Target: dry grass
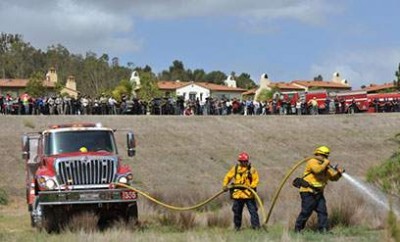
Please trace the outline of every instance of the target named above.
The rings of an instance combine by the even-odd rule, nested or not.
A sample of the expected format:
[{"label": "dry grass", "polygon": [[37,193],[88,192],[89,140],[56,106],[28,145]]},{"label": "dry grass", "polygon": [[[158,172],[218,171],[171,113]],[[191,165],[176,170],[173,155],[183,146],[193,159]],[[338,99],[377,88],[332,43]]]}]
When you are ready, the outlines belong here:
[{"label": "dry grass", "polygon": [[[18,204],[24,204],[24,164],[21,159],[20,142],[20,134],[42,129],[49,124],[81,121],[100,122],[107,126],[119,129],[129,128],[135,130],[138,141],[137,156],[133,159],[128,158],[124,152],[125,148],[124,132],[117,133],[118,144],[123,160],[133,168],[137,188],[144,190],[166,202],[176,205],[188,206],[201,201],[220,190],[223,177],[229,168],[235,164],[236,155],[243,150],[249,152],[254,167],[258,169],[261,180],[258,190],[268,211],[272,197],[280,181],[295,162],[310,154],[317,145],[324,144],[330,146],[332,150],[331,160],[345,166],[350,175],[364,177],[369,167],[376,165],[391,155],[399,147],[393,139],[398,132],[400,121],[398,114],[367,114],[350,116],[288,117],[271,116],[265,117],[244,117],[240,116],[218,117],[193,117],[189,119],[181,117],[125,116],[82,116],[54,117],[34,116],[30,117],[0,116],[0,140],[0,155],[2,159],[2,169],[0,169],[0,187],[6,191],[13,200],[19,200]],[[205,227],[228,228],[232,223],[231,204],[227,196],[223,196],[204,209],[179,215],[175,214],[142,199],[139,203],[139,217],[144,230],[159,226],[163,219],[169,223],[176,223],[179,231]],[[383,228],[385,223],[385,216],[375,210],[372,204],[367,203],[350,188],[340,182],[329,185],[326,195],[334,226],[346,226],[361,225],[370,228]],[[300,209],[300,201],[297,190],[289,185],[285,185],[268,225],[282,224],[289,232]],[[248,225],[248,215],[245,209],[244,226]],[[20,208],[29,220],[25,206],[21,205]],[[280,240],[287,241],[287,235],[283,234]],[[0,209],[0,215],[5,214]]]},{"label": "dry grass", "polygon": [[98,216],[96,216],[96,214],[90,212],[86,212],[84,213],[78,214],[72,217],[69,222],[65,227],[65,231],[75,232],[79,231],[83,231],[88,233],[93,232],[97,230]]}]

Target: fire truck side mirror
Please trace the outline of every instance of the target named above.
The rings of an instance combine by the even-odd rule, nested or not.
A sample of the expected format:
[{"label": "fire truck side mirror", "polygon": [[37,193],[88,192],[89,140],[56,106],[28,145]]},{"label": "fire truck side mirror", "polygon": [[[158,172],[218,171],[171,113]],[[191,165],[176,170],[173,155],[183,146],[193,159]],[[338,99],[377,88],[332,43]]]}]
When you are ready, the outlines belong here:
[{"label": "fire truck side mirror", "polygon": [[134,132],[128,132],[127,135],[127,152],[129,157],[131,157],[135,156],[136,150],[135,151],[136,143],[135,137],[133,133]]},{"label": "fire truck side mirror", "polygon": [[29,137],[27,135],[23,135],[22,138],[22,157],[25,161],[26,160],[30,158],[30,152],[29,141]]}]

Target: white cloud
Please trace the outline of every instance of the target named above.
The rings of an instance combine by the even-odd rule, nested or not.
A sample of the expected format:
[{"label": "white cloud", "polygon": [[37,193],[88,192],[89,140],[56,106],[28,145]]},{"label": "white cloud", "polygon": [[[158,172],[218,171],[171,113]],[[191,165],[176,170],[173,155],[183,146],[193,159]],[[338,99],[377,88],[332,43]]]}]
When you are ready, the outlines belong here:
[{"label": "white cloud", "polygon": [[400,58],[400,48],[375,48],[377,49],[345,51],[327,56],[325,56],[325,61],[319,64],[315,64],[311,66],[310,74],[314,76],[321,74],[325,80],[330,80],[334,72],[339,72],[343,78],[348,80],[354,89],[358,89],[363,85],[368,85],[372,83],[387,83],[393,81],[395,78],[395,71],[397,70]]},{"label": "white cloud", "polygon": [[61,1],[37,1],[38,5],[32,4],[31,1],[21,2],[4,2],[0,3],[0,29],[5,32],[22,34],[25,40],[30,42],[36,47],[44,49],[50,45],[59,43],[67,47],[70,51],[75,52],[83,53],[87,51],[119,53],[133,51],[137,50],[140,46],[140,41],[131,39],[131,37],[127,37],[133,30],[133,23],[129,15],[123,14],[121,15],[79,4],[79,2],[63,0]]},{"label": "white cloud", "polygon": [[[324,15],[329,9],[327,0],[254,0],[250,1],[246,0],[153,0],[149,1],[141,0],[118,0],[114,1],[106,0],[61,0],[57,1],[51,0],[1,0],[0,5],[0,29],[5,32],[12,33],[21,33],[26,41],[30,41],[34,46],[43,49],[50,45],[60,43],[73,52],[83,52],[89,50],[97,52],[105,51],[116,54],[137,51],[141,46],[142,41],[134,36],[134,18],[149,18],[153,19],[215,16],[226,16],[241,17],[246,26],[257,24],[267,19],[288,18],[311,23],[319,22]],[[266,32],[261,27],[256,25],[253,31]]]}]

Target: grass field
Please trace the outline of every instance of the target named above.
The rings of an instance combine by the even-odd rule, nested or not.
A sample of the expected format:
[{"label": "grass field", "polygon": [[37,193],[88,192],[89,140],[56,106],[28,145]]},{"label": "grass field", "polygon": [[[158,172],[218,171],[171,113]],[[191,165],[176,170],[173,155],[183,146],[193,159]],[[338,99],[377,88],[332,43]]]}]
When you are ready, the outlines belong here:
[{"label": "grass field", "polygon": [[[326,192],[328,206],[334,226],[330,235],[322,235],[310,231],[298,236],[292,232],[293,224],[300,208],[300,201],[297,190],[288,184],[284,187],[267,226],[268,232],[245,229],[237,234],[232,231],[232,213],[230,209],[231,203],[227,195],[223,195],[205,209],[181,214],[168,211],[141,198],[139,205],[139,214],[142,225],[137,228],[115,227],[103,232],[90,229],[73,228],[60,234],[48,234],[31,229],[28,213],[24,200],[24,164],[21,158],[20,143],[20,135],[25,132],[39,131],[50,124],[81,121],[100,122],[107,126],[118,129],[134,129],[138,141],[137,156],[132,159],[125,156],[125,132],[117,132],[118,146],[124,161],[131,166],[134,172],[136,187],[175,205],[191,205],[212,195],[220,190],[223,177],[229,168],[234,164],[238,153],[244,150],[250,154],[253,165],[258,169],[261,180],[258,191],[264,202],[265,209],[269,210],[272,197],[281,180],[289,169],[298,161],[311,154],[316,145],[328,145],[331,149],[331,161],[345,166],[347,173],[363,180],[369,168],[387,159],[398,149],[398,144],[394,139],[400,131],[400,116],[396,114],[363,114],[365,115],[317,116],[278,116],[250,117],[240,116],[218,117],[214,116],[200,117],[112,116],[0,116],[0,155],[1,159],[0,180],[0,188],[6,191],[11,201],[8,206],[0,206],[0,241],[123,241],[127,240],[142,241],[319,241],[376,241],[389,240],[386,228],[387,212],[379,210],[376,206],[344,180],[328,185]],[[245,227],[248,226],[248,216],[245,211]],[[311,228],[316,220],[313,216],[309,224]],[[301,174],[302,167],[294,175]]]}]

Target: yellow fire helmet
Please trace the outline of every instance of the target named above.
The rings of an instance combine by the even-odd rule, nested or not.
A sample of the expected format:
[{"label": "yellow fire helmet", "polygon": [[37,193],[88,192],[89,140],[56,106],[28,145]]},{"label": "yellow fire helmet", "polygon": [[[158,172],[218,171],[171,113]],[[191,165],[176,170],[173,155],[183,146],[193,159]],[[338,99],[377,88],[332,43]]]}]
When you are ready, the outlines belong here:
[{"label": "yellow fire helmet", "polygon": [[330,149],[326,146],[320,146],[316,148],[314,152],[315,156],[316,155],[320,154],[325,156],[329,156],[330,152]]},{"label": "yellow fire helmet", "polygon": [[78,150],[83,153],[88,152],[87,148],[83,146],[84,147],[82,147]]}]

